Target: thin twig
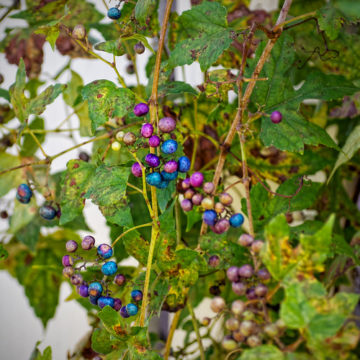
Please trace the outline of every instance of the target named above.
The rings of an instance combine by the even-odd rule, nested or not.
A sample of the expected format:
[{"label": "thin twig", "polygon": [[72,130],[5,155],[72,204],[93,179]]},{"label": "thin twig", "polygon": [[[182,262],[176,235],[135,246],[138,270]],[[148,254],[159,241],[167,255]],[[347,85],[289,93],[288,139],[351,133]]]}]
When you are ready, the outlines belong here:
[{"label": "thin twig", "polygon": [[202,342],[198,326],[196,317],[195,316],[194,311],[190,303],[190,301],[187,301],[187,307],[189,311],[192,321],[198,344],[200,353],[200,359],[202,360],[206,360],[206,359]]},{"label": "thin twig", "polygon": [[178,323],[181,313],[182,309],[179,309],[175,314],[173,319],[171,325],[168,336],[166,341],[164,357],[164,360],[168,360],[168,358],[170,354],[171,349],[171,345],[174,334],[177,327]]}]

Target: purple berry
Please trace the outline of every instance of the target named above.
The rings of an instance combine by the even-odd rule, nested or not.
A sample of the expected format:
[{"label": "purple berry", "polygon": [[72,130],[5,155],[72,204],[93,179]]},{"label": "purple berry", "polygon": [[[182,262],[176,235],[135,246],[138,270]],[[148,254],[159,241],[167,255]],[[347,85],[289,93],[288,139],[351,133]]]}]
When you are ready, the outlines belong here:
[{"label": "purple berry", "polygon": [[269,274],[268,270],[263,268],[264,269],[259,269],[257,273],[257,277],[262,280],[269,280],[271,277],[270,272]]},{"label": "purple berry", "polygon": [[245,278],[249,278],[253,276],[254,274],[254,270],[252,266],[248,264],[244,264],[246,265],[241,266],[238,271],[238,275],[241,277]]},{"label": "purple berry", "polygon": [[231,266],[227,271],[227,275],[228,279],[232,282],[237,282],[239,279],[238,272],[239,268],[235,266]]},{"label": "purple berry", "polygon": [[195,195],[195,191],[193,189],[189,189],[185,191],[184,195],[185,199],[190,199],[188,200],[193,199],[191,198]]},{"label": "purple berry", "polygon": [[227,231],[230,227],[229,221],[226,219],[222,219],[218,221],[213,228],[213,231],[217,234],[221,234]]},{"label": "purple berry", "polygon": [[122,306],[122,302],[121,299],[117,298],[116,299],[115,297],[114,302],[113,308],[117,311],[119,311],[120,310]]},{"label": "purple berry", "polygon": [[211,182],[207,182],[203,184],[203,188],[204,192],[208,194],[212,194],[215,188],[215,185]]},{"label": "purple berry", "polygon": [[68,266],[64,267],[64,268],[62,272],[65,277],[70,278],[74,275],[74,270],[72,266]]},{"label": "purple berry", "polygon": [[149,146],[152,147],[158,147],[160,144],[160,138],[156,135],[152,135],[149,139]]},{"label": "purple berry", "polygon": [[81,245],[84,250],[89,250],[94,246],[95,242],[95,238],[92,236],[88,235],[83,238]]},{"label": "purple berry", "polygon": [[74,263],[74,259],[69,255],[64,255],[62,259],[62,263],[64,267],[68,266],[72,266]]},{"label": "purple berry", "polygon": [[252,287],[246,291],[246,296],[248,300],[254,300],[258,298],[257,293],[256,295],[255,289],[256,288]]},{"label": "purple berry", "polygon": [[141,301],[143,298],[143,294],[141,290],[134,290],[131,292],[131,296],[134,301],[137,302]]},{"label": "purple berry", "polygon": [[232,196],[228,193],[223,193],[219,195],[219,199],[222,204],[226,206],[232,205],[230,204],[234,201],[233,200]]},{"label": "purple berry", "polygon": [[67,240],[66,246],[66,250],[67,252],[71,252],[71,253],[76,251],[78,247],[78,244],[73,240],[69,240],[68,242]]},{"label": "purple berry", "polygon": [[196,205],[200,205],[203,199],[203,196],[201,194],[197,193],[193,195],[192,199],[191,199],[193,204]]},{"label": "purple berry", "polygon": [[247,287],[246,286],[243,282],[233,282],[232,285],[232,289],[235,294],[239,296],[241,296],[245,295]]},{"label": "purple berry", "polygon": [[282,113],[278,111],[273,111],[270,117],[270,118],[272,122],[272,123],[277,124],[281,122],[282,120]]},{"label": "purple berry", "polygon": [[133,48],[134,48],[134,50],[137,54],[141,54],[144,53],[145,49],[145,48],[142,42],[139,42],[135,44]]},{"label": "purple berry", "polygon": [[220,262],[220,260],[219,256],[215,255],[214,255],[210,256],[210,257],[208,261],[208,265],[212,267],[216,267],[219,266]]},{"label": "purple berry", "polygon": [[178,164],[175,160],[171,160],[167,162],[164,165],[164,171],[168,173],[174,173],[176,170],[177,172]]},{"label": "purple berry", "polygon": [[149,112],[149,108],[147,104],[145,103],[140,103],[136,105],[135,104],[134,111],[135,116],[140,117],[145,115]]},{"label": "purple berry", "polygon": [[207,225],[211,226],[215,225],[215,224],[217,217],[217,213],[213,210],[206,210],[203,214],[203,220]]},{"label": "purple berry", "polygon": [[155,168],[159,166],[160,164],[160,160],[158,156],[150,153],[151,154],[147,154],[145,158],[145,161],[150,167]]},{"label": "purple berry", "polygon": [[149,123],[146,123],[142,125],[141,131],[141,135],[145,138],[150,138],[152,135],[154,130],[153,125]]},{"label": "purple berry", "polygon": [[183,199],[185,200],[182,200],[181,205],[182,209],[186,212],[191,211],[193,207],[193,205],[191,201],[192,200],[187,199]]},{"label": "purple berry", "polygon": [[169,133],[175,130],[176,126],[176,122],[173,118],[169,117],[165,117],[159,120],[159,129],[164,133]]},{"label": "purple berry", "polygon": [[126,277],[125,276],[121,274],[117,274],[114,279],[114,281],[118,286],[122,286],[126,281]]},{"label": "purple berry", "polygon": [[189,189],[191,185],[190,184],[190,178],[187,178],[183,180],[181,184],[182,189],[185,190]]},{"label": "purple berry", "polygon": [[97,303],[99,296],[93,296],[89,295],[89,300],[91,304],[96,305],[97,305]]},{"label": "purple berry", "polygon": [[120,315],[124,318],[126,318],[130,317],[130,316],[127,311],[126,308],[126,306],[122,306],[124,307],[121,307],[120,311]]},{"label": "purple berry", "polygon": [[233,302],[231,308],[232,313],[236,315],[238,315],[242,314],[245,310],[246,306],[244,302],[240,300],[236,300],[234,301]]},{"label": "purple berry", "polygon": [[202,184],[204,180],[204,175],[200,172],[196,172],[192,174],[190,178],[190,182],[191,186],[196,187],[200,187]]},{"label": "purple berry", "polygon": [[245,233],[241,235],[238,240],[238,244],[242,246],[249,246],[253,243],[254,239],[251,235]]},{"label": "purple berry", "polygon": [[255,294],[259,297],[263,297],[267,294],[268,290],[267,286],[266,286],[262,284],[258,284],[255,288]]},{"label": "purple berry", "polygon": [[98,246],[97,251],[98,255],[105,259],[106,259],[110,258],[113,254],[113,250],[111,246],[107,244],[102,244]]},{"label": "purple berry", "polygon": [[136,177],[142,177],[142,170],[141,165],[137,162],[135,162],[132,166],[131,170],[132,174]]},{"label": "purple berry", "polygon": [[78,294],[82,297],[87,297],[89,296],[88,287],[86,284],[83,284],[79,286],[78,285],[77,290]]},{"label": "purple berry", "polygon": [[83,283],[83,279],[82,275],[78,274],[74,274],[70,279],[70,281],[73,285],[77,286],[82,284]]}]

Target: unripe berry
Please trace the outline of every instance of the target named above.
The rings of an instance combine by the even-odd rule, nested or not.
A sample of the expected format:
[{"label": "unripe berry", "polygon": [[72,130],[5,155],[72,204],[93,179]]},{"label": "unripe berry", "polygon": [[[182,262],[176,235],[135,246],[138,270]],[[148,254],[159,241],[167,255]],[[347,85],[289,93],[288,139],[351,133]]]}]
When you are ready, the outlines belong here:
[{"label": "unripe berry", "polygon": [[254,239],[251,235],[245,233],[241,235],[238,240],[238,244],[242,246],[249,246],[253,243]]},{"label": "unripe berry", "polygon": [[155,168],[159,166],[160,164],[160,160],[158,156],[150,153],[151,154],[147,154],[145,158],[145,161],[150,167]]},{"label": "unripe berry", "polygon": [[201,205],[204,209],[211,210],[214,208],[214,201],[213,199],[209,197],[206,197],[202,200]]},{"label": "unripe berry", "polygon": [[237,344],[235,340],[230,336],[225,336],[221,343],[223,348],[227,351],[232,351],[236,349],[237,348]]},{"label": "unripe berry", "polygon": [[131,170],[132,174],[136,177],[142,177],[142,170],[141,165],[137,162],[135,162],[132,166]]},{"label": "unripe berry", "polygon": [[121,145],[118,141],[114,141],[111,145],[112,150],[115,151],[119,151],[121,149]]},{"label": "unripe berry", "polygon": [[62,259],[62,263],[64,267],[68,266],[72,266],[74,263],[74,259],[69,255],[64,255]]},{"label": "unripe berry", "polygon": [[255,319],[255,315],[252,311],[248,310],[247,310],[243,312],[243,318],[244,320],[248,320],[250,321]]},{"label": "unripe berry", "polygon": [[253,322],[248,320],[245,320],[240,323],[240,333],[246,337],[250,336],[254,331],[256,327],[254,323]]},{"label": "unripe berry", "polygon": [[266,335],[267,335],[271,338],[275,337],[279,334],[279,330],[277,326],[274,324],[269,324],[263,327],[265,328],[263,329]]},{"label": "unripe berry", "polygon": [[133,63],[131,63],[127,65],[126,69],[125,69],[127,74],[131,75],[135,73],[135,68]]},{"label": "unripe berry", "polygon": [[170,139],[171,140],[166,140],[161,146],[161,151],[166,154],[170,154],[175,153],[178,147],[178,143],[174,140]]},{"label": "unripe berry", "polygon": [[103,274],[107,276],[111,276],[115,274],[117,271],[117,266],[116,262],[112,261],[108,261],[103,264],[101,270]]},{"label": "unripe berry", "polygon": [[164,165],[164,171],[168,173],[175,173],[173,172],[177,171],[178,167],[178,163],[174,160],[171,160],[167,162]]},{"label": "unripe berry", "polygon": [[286,328],[286,324],[285,323],[282,319],[278,319],[275,323],[275,324],[279,330],[284,330]]},{"label": "unripe berry", "polygon": [[66,242],[66,251],[71,253],[76,251],[78,247],[78,245],[74,240],[70,240]]},{"label": "unripe berry", "polygon": [[169,133],[175,130],[176,126],[176,122],[173,118],[169,117],[165,117],[159,120],[159,128],[161,132],[165,133]]},{"label": "unripe berry", "polygon": [[120,310],[122,306],[122,302],[121,299],[117,298],[116,299],[115,297],[114,302],[113,308],[117,311],[119,311]]},{"label": "unripe berry", "polygon": [[220,194],[219,196],[219,200],[223,205],[227,206],[232,205],[230,204],[234,201],[233,200],[232,196],[228,193],[225,192],[225,193]]},{"label": "unripe berry", "polygon": [[134,50],[137,54],[141,54],[144,53],[145,49],[145,48],[142,42],[139,42],[134,45]]},{"label": "unripe berry", "polygon": [[120,315],[124,318],[126,318],[130,317],[130,316],[127,311],[126,308],[126,306],[122,306],[124,307],[121,307],[120,311]]},{"label": "unripe berry", "polygon": [[98,246],[97,251],[98,255],[105,259],[106,259],[110,258],[113,254],[113,250],[111,246],[107,244],[102,244]]},{"label": "unripe berry", "polygon": [[82,275],[78,274],[73,274],[75,275],[71,276],[70,281],[73,285],[77,286],[82,284],[83,283],[83,279]]},{"label": "unripe berry", "polygon": [[193,207],[193,205],[191,201],[192,200],[186,199],[185,199],[181,201],[181,208],[186,212],[191,211]]},{"label": "unripe berry", "polygon": [[201,194],[197,193],[193,195],[192,199],[191,199],[193,204],[196,205],[200,205],[203,199],[203,196]]},{"label": "unripe berry", "polygon": [[243,224],[244,220],[244,216],[242,214],[238,213],[237,213],[233,215],[232,215],[229,220],[230,225],[235,228],[239,227]]},{"label": "unripe berry", "polygon": [[56,214],[56,211],[52,206],[48,205],[44,205],[39,208],[39,213],[41,217],[47,220],[51,220],[55,218]]},{"label": "unripe berry", "polygon": [[125,134],[123,131],[119,131],[118,133],[117,131],[115,138],[116,136],[116,140],[120,142],[124,140],[123,139]]},{"label": "unripe berry", "polygon": [[201,187],[203,183],[204,179],[204,175],[200,172],[196,172],[192,174],[190,178],[190,182],[191,186],[196,187]]},{"label": "unripe berry", "polygon": [[189,189],[191,185],[190,184],[190,178],[187,178],[183,180],[181,184],[182,189],[185,190]]},{"label": "unripe berry", "polygon": [[276,124],[280,123],[282,120],[282,113],[278,111],[273,111],[270,117],[270,118],[273,123]]},{"label": "unripe berry", "polygon": [[257,277],[262,280],[268,280],[272,277],[271,276],[267,269],[263,268],[264,269],[259,269],[257,273]]},{"label": "unripe berry", "polygon": [[252,251],[256,253],[259,253],[261,251],[262,247],[264,244],[264,242],[260,240],[256,240],[256,242],[255,240],[251,246]]},{"label": "unripe berry", "polygon": [[218,202],[216,202],[214,207],[215,211],[219,214],[223,213],[225,209],[225,207],[222,203]]},{"label": "unripe berry", "polygon": [[207,182],[203,184],[203,188],[204,192],[208,194],[212,194],[213,190],[214,192],[215,186],[212,182]]},{"label": "unripe berry", "polygon": [[114,7],[113,7],[109,9],[107,14],[110,19],[116,20],[120,18],[121,16],[121,12],[118,8]]},{"label": "unripe berry", "polygon": [[81,24],[77,24],[74,28],[72,32],[72,35],[75,39],[79,40],[83,40],[84,39],[86,35],[86,31],[85,27]]},{"label": "unripe berry", "polygon": [[98,305],[101,309],[107,306],[113,307],[114,305],[114,299],[111,297],[105,296],[101,296],[100,298],[99,296],[97,303]]},{"label": "unripe berry", "polygon": [[136,142],[136,138],[135,134],[131,132],[127,132],[127,134],[126,132],[123,138],[123,142],[127,145],[130,146],[134,144]]},{"label": "unripe berry", "polygon": [[211,319],[208,317],[204,317],[202,320],[201,324],[204,326],[208,326],[211,322]]},{"label": "unripe berry", "polygon": [[245,295],[246,291],[247,288],[245,284],[241,282],[232,282],[232,289],[235,294],[239,296],[241,296]]},{"label": "unripe berry", "polygon": [[266,296],[266,293],[267,295],[268,290],[267,286],[266,286],[262,284],[258,284],[255,288],[255,293],[258,297],[262,297]]},{"label": "unripe berry", "polygon": [[160,138],[156,135],[152,135],[149,139],[149,145],[150,147],[154,147],[154,148],[159,146],[160,144]]},{"label": "unripe berry", "polygon": [[184,194],[184,198],[186,199],[190,199],[188,200],[192,199],[193,195],[194,197],[195,192],[194,190],[190,188],[191,189],[186,190]]},{"label": "unripe berry", "polygon": [[138,313],[138,309],[137,305],[130,303],[126,305],[126,310],[129,315],[130,316],[134,316]]},{"label": "unripe berry", "polygon": [[141,135],[145,138],[150,138],[152,135],[154,131],[154,129],[153,125],[149,123],[146,123],[142,125],[141,131]]},{"label": "unripe berry", "polygon": [[239,278],[238,272],[239,268],[235,266],[232,266],[227,269],[227,278],[232,282],[236,282],[240,279]]},{"label": "unripe berry", "polygon": [[72,266],[66,266],[65,268],[64,266],[63,272],[62,272],[65,277],[69,278],[74,274],[74,270]]},{"label": "unripe berry", "polygon": [[225,232],[229,229],[230,225],[229,221],[226,219],[220,219],[220,220],[216,222],[216,223],[212,229],[216,234],[221,234]]},{"label": "unripe berry", "polygon": [[232,336],[236,342],[237,340],[238,344],[239,342],[243,342],[245,340],[245,336],[238,330],[237,330],[232,333]]},{"label": "unripe berry", "polygon": [[126,277],[125,276],[121,274],[117,274],[114,279],[114,281],[118,286],[122,286],[126,281]]},{"label": "unripe berry", "polygon": [[231,308],[232,313],[236,315],[240,315],[244,312],[246,307],[244,302],[240,300],[237,300],[233,301]]},{"label": "unripe berry", "polygon": [[222,311],[225,307],[225,300],[221,297],[216,297],[211,300],[210,307],[213,312],[218,313]]},{"label": "unripe berry", "polygon": [[235,318],[230,318],[226,321],[225,325],[226,329],[231,330],[229,331],[234,331],[238,329],[239,328],[240,322]]},{"label": "unripe berry", "polygon": [[212,257],[211,255],[208,261],[208,265],[212,267],[216,267],[219,266],[220,262],[220,258],[216,255],[212,255]]},{"label": "unripe berry", "polygon": [[245,278],[249,278],[253,276],[254,274],[254,270],[251,265],[247,264],[241,266],[238,271],[238,275],[241,277]]},{"label": "unripe berry", "polygon": [[0,75],[0,83],[1,85],[4,81],[4,77],[1,73]]},{"label": "unripe berry", "polygon": [[162,178],[159,172],[154,172],[147,175],[146,176],[146,181],[149,185],[153,186],[157,186],[162,182]]},{"label": "unripe berry", "polygon": [[81,245],[84,250],[88,250],[92,248],[94,246],[95,242],[95,238],[92,236],[88,235],[83,238]]},{"label": "unripe berry", "polygon": [[134,301],[137,302],[141,301],[143,298],[143,294],[141,290],[134,290],[131,292],[131,296]]},{"label": "unripe berry", "polygon": [[260,346],[262,342],[261,341],[260,337],[256,335],[252,335],[248,337],[247,341],[246,341],[248,346],[253,348],[254,347]]},{"label": "unripe berry", "polygon": [[191,162],[189,158],[185,156],[182,156],[178,159],[179,171],[185,173],[189,171],[191,166]]}]

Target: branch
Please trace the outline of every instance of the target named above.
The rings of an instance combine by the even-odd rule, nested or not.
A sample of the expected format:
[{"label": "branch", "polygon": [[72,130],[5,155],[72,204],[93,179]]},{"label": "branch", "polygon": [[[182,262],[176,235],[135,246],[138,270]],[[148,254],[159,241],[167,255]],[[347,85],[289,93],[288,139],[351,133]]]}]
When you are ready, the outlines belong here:
[{"label": "branch", "polygon": [[168,358],[170,354],[171,349],[171,345],[174,333],[177,327],[178,323],[181,313],[182,309],[181,309],[176,312],[172,321],[169,333],[167,338],[165,347],[164,360],[168,360]]}]

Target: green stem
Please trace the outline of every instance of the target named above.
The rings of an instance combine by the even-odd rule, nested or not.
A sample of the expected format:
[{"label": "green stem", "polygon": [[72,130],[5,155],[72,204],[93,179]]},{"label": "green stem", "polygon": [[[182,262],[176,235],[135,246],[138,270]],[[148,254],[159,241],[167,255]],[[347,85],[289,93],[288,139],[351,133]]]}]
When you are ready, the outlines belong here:
[{"label": "green stem", "polygon": [[48,158],[48,156],[42,146],[40,142],[36,136],[35,135],[33,131],[29,128],[27,128],[27,131],[31,136],[37,145],[40,149],[42,153],[45,158]]},{"label": "green stem", "polygon": [[147,224],[143,224],[135,226],[127,230],[117,237],[113,243],[112,242],[112,246],[116,246],[114,245],[124,236],[128,233],[132,231],[140,228],[152,226],[152,223],[145,223]]},{"label": "green stem", "polygon": [[178,324],[182,309],[181,309],[176,312],[172,321],[169,333],[167,338],[165,347],[164,360],[168,360],[169,355],[170,355],[172,339]]},{"label": "green stem", "polygon": [[178,246],[181,242],[181,217],[180,206],[178,196],[175,200],[175,214],[176,228],[176,232],[177,244]]},{"label": "green stem", "polygon": [[206,360],[201,338],[196,318],[192,307],[189,300],[188,302],[187,300],[187,307],[191,316],[194,329],[199,347],[200,355],[201,360]]}]

